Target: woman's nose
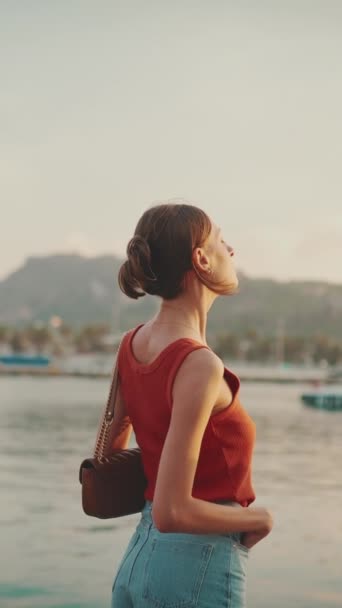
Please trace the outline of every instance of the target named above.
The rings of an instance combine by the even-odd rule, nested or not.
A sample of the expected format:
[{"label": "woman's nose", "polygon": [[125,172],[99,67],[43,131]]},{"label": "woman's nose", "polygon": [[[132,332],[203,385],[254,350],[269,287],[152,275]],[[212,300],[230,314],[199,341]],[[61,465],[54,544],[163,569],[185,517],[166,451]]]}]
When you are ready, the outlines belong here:
[{"label": "woman's nose", "polygon": [[235,256],[234,255],[234,251],[233,247],[229,246],[228,245],[228,250],[230,254],[231,257]]}]

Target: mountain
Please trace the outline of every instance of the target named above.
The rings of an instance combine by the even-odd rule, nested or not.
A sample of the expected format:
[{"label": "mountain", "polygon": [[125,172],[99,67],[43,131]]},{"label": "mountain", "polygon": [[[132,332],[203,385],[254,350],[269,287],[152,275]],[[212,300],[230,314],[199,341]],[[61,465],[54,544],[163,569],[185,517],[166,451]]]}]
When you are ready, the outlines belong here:
[{"label": "mountain", "polygon": [[[117,275],[122,259],[109,255],[93,258],[88,258],[73,254],[61,254],[44,257],[29,257],[24,265],[0,282],[0,324],[21,325],[40,320],[46,322],[54,315],[58,315],[68,324],[79,326],[89,323],[102,322],[110,323],[114,330],[126,329],[144,321],[157,310],[159,299],[147,296],[137,301],[131,300],[122,294],[117,283]],[[300,281],[282,282],[269,279],[255,279],[238,272],[240,283],[238,295],[218,298],[209,313],[208,330],[210,334],[240,333],[249,329],[255,329],[267,335],[273,335],[282,328],[289,335],[304,335],[324,334],[342,340],[342,285],[313,281]]]},{"label": "mountain", "polygon": [[[114,326],[120,323],[119,312],[130,318],[131,303],[119,290],[116,279],[121,262],[118,258],[110,255],[93,258],[88,258],[73,254],[69,255],[62,254],[45,257],[29,257],[22,267],[0,282],[0,324],[22,324],[38,320],[47,321],[54,315],[58,315],[67,323],[78,326],[88,323],[107,322]],[[150,298],[139,306],[140,313],[146,316],[155,305]]]}]

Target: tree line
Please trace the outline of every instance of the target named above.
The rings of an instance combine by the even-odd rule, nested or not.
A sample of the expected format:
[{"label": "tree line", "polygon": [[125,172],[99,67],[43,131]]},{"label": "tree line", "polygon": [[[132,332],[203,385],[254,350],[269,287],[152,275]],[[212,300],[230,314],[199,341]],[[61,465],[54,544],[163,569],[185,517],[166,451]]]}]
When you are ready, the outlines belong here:
[{"label": "tree line", "polygon": [[[251,362],[279,363],[284,362],[303,364],[326,362],[330,365],[342,364],[342,342],[321,333],[310,336],[292,335],[267,335],[254,328],[249,328],[239,333],[227,332],[211,336],[210,345],[216,353],[224,359],[228,359]],[[64,323],[55,328],[50,323],[35,323],[21,328],[6,326],[0,326],[0,351],[17,353],[34,352],[38,354],[49,354],[55,356],[60,356],[75,353],[115,352],[120,340],[120,336],[112,334],[110,325],[105,323],[88,324],[78,329]]]},{"label": "tree line", "polygon": [[227,333],[217,338],[215,344],[215,350],[221,357],[254,362],[258,361],[271,363],[272,362],[286,362],[300,364],[318,364],[325,362],[331,365],[336,365],[342,363],[342,341],[330,337],[324,334],[316,334],[311,336],[291,335],[278,335],[272,336],[266,335],[254,329],[250,329],[242,334],[238,335]]}]

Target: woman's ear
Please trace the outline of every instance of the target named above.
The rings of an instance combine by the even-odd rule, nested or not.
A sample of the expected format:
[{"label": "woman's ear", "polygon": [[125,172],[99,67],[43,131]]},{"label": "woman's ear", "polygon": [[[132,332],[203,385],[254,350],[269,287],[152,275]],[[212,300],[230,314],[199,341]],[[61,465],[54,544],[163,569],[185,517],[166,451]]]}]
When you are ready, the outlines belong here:
[{"label": "woman's ear", "polygon": [[210,263],[209,259],[207,255],[202,248],[198,247],[196,248],[195,248],[193,252],[192,259],[193,264],[198,271],[201,272],[207,272],[210,268]]}]

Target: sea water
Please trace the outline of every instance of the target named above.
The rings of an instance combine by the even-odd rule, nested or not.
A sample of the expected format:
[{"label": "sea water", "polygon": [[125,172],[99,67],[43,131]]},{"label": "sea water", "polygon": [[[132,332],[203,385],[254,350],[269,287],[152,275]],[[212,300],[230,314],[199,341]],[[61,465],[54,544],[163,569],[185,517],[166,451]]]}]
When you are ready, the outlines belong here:
[{"label": "sea water", "polygon": [[[112,583],[119,561],[140,516],[133,515],[115,520],[98,520],[84,515],[81,505],[81,488],[78,479],[80,461],[92,454],[98,419],[107,399],[108,381],[77,378],[0,377],[0,483],[1,491],[0,514],[1,547],[0,558],[0,608],[109,608]],[[251,550],[248,567],[248,607],[253,608],[325,608],[342,606],[342,472],[342,413],[319,411],[304,407],[299,397],[309,386],[257,383],[242,383],[240,396],[245,407],[256,422],[257,430],[253,477],[257,498],[255,505],[268,507],[274,514],[274,528],[271,534]]]}]

